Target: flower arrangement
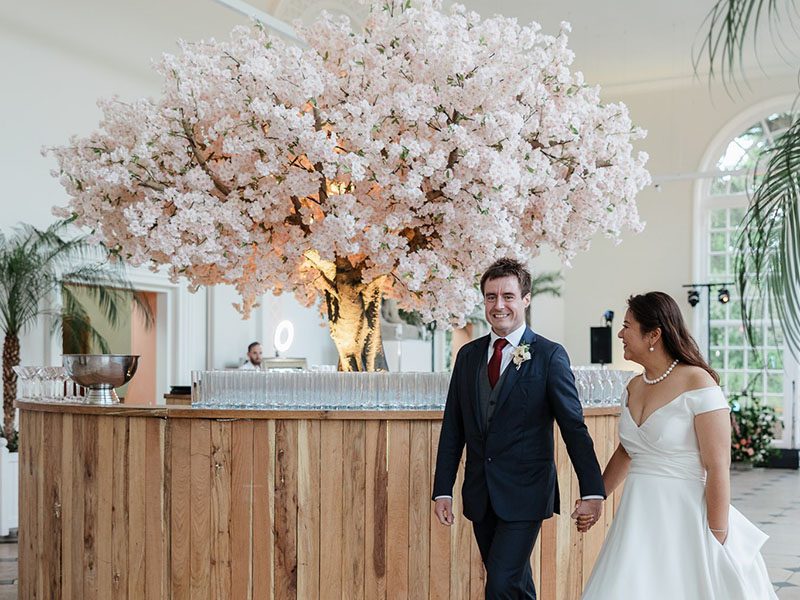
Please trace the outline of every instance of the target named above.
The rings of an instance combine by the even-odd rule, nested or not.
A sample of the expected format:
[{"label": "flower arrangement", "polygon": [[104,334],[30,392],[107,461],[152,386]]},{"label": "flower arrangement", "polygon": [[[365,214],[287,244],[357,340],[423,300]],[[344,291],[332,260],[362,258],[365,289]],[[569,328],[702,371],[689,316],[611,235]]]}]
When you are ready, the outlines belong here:
[{"label": "flower arrangement", "polygon": [[528,262],[546,246],[556,250],[567,262],[599,232],[619,241],[623,229],[641,230],[634,197],[649,181],[644,153],[634,153],[631,143],[645,134],[632,124],[624,104],[600,102],[600,90],[569,69],[574,56],[567,46],[568,23],[555,35],[545,35],[537,23],[522,26],[514,19],[497,16],[486,19],[456,3],[443,13],[440,0],[382,0],[374,3],[362,31],[353,31],[347,18],[326,14],[299,32],[308,47],[290,45],[259,27],[234,29],[230,40],[181,43],[180,55],[166,55],[156,67],[165,80],[161,98],[127,103],[114,99],[99,103],[104,115],[101,130],[52,150],[60,165],[56,174],[72,199],[60,212],[90,230],[129,263],[167,265],[173,278],[186,277],[192,286],[233,284],[244,299],[239,309],[246,316],[265,291],[291,291],[306,305],[322,302],[344,369],[374,369],[381,334],[375,326],[382,296],[440,326],[461,325],[481,297],[476,281],[487,264],[502,255]]},{"label": "flower arrangement", "polygon": [[778,419],[774,408],[764,403],[757,397],[753,396],[747,391],[737,395],[732,396],[729,400],[733,430],[732,435],[731,457],[734,462],[747,462],[757,465],[763,465],[776,451],[771,446],[774,436],[773,431]]},{"label": "flower arrangement", "polygon": [[531,359],[530,346],[529,344],[521,344],[515,348],[512,354],[512,360],[518,371],[522,364],[526,361]]}]

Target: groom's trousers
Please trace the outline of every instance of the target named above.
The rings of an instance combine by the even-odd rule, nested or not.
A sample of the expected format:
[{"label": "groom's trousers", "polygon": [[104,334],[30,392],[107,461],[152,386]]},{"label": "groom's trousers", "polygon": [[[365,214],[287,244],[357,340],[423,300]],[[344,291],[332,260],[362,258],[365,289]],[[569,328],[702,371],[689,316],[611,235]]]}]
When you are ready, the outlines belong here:
[{"label": "groom's trousers", "polygon": [[486,600],[536,600],[536,595],[529,561],[541,526],[541,521],[518,521],[510,522],[499,519],[492,508],[490,503],[485,516],[480,522],[473,522],[473,529],[487,574],[485,594]]}]

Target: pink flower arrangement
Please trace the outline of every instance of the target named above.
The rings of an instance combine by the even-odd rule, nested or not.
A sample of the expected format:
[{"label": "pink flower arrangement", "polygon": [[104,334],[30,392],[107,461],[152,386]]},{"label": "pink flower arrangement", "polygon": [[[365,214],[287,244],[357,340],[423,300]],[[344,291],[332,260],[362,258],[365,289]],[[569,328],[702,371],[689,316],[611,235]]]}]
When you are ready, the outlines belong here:
[{"label": "pink flower arrangement", "polygon": [[58,215],[71,216],[131,264],[167,265],[173,278],[186,277],[193,287],[221,283],[234,285],[243,298],[242,313],[247,313],[265,291],[293,291],[302,302],[312,305],[321,290],[329,290],[337,269],[356,269],[365,284],[385,275],[385,294],[439,324],[461,324],[480,298],[476,280],[487,264],[500,255],[529,261],[545,246],[556,250],[567,262],[599,232],[619,241],[623,229],[641,230],[634,197],[649,181],[645,153],[634,153],[631,143],[645,134],[632,124],[625,105],[601,103],[598,87],[585,84],[582,73],[569,70],[574,55],[567,47],[568,24],[554,36],[542,34],[537,23],[524,26],[504,16],[485,19],[457,4],[444,14],[438,0],[376,3],[362,31],[353,33],[348,19],[326,15],[300,33],[309,47],[291,46],[258,27],[235,29],[229,40],[182,43],[179,55],[165,55],[156,67],[164,79],[163,93],[157,100],[101,101],[104,117],[99,131],[51,151],[59,161],[57,174],[71,198]]}]

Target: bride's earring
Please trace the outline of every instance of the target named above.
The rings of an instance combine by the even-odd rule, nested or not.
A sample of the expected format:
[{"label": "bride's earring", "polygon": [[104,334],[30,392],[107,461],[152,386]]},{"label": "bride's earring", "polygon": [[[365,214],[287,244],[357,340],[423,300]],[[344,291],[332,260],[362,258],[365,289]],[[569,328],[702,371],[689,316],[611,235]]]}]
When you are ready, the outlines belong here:
[{"label": "bride's earring", "polygon": [[649,349],[650,352],[654,352],[654,347],[652,346],[650,346]]}]

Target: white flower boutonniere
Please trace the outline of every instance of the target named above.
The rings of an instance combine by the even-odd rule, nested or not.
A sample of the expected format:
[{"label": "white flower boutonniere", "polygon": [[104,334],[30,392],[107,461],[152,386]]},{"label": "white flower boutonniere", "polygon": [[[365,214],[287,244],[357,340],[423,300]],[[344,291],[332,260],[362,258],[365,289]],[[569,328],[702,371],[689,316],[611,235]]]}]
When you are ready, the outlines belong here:
[{"label": "white flower boutonniere", "polygon": [[512,354],[512,360],[515,365],[517,370],[519,370],[523,362],[531,359],[530,344],[521,344],[515,348]]}]

